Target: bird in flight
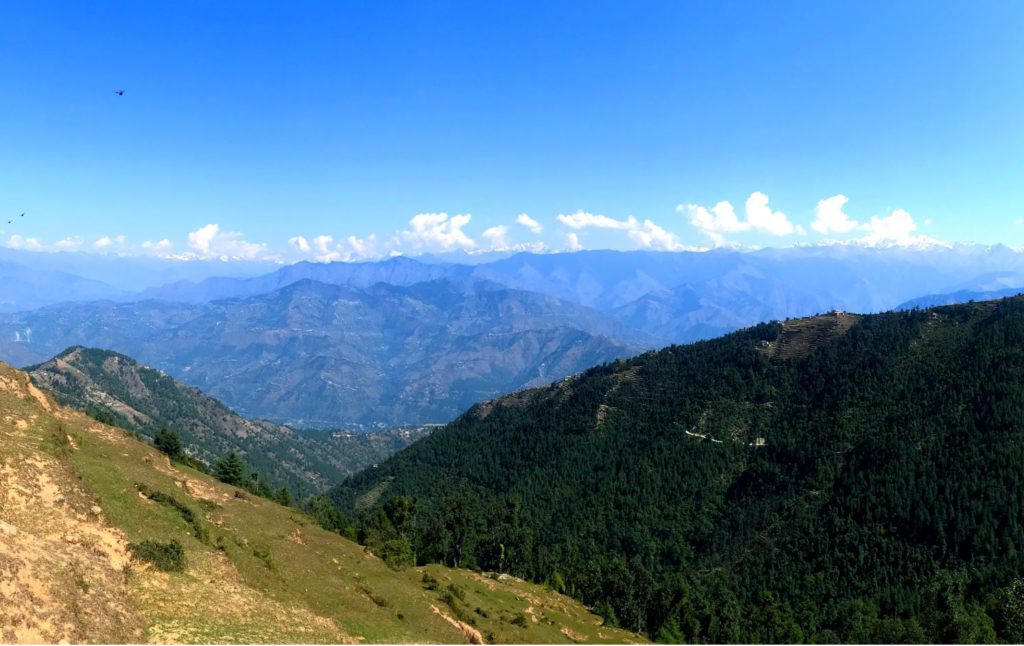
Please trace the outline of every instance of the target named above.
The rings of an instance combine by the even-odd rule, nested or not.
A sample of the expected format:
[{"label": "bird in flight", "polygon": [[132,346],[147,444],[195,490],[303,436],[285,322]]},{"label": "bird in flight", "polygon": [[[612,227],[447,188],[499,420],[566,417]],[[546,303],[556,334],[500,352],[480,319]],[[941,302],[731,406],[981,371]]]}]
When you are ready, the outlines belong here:
[{"label": "bird in flight", "polygon": [[123,96],[125,92],[124,90],[118,90],[114,92],[116,93],[115,94],[119,96]]}]

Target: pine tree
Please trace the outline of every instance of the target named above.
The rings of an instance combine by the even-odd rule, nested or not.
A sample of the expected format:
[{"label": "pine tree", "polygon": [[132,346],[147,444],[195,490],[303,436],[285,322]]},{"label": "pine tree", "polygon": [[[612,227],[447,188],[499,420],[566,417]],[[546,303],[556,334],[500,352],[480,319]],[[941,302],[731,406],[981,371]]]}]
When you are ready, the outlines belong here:
[{"label": "pine tree", "polygon": [[215,467],[215,474],[218,479],[227,484],[240,487],[244,485],[247,479],[246,474],[246,466],[244,462],[238,454],[231,450],[227,455],[218,460]]},{"label": "pine tree", "polygon": [[161,427],[156,433],[154,437],[154,444],[157,449],[166,454],[173,460],[178,460],[182,456],[183,446],[180,438],[176,432],[165,427]]},{"label": "pine tree", "polygon": [[292,506],[293,500],[290,490],[286,487],[282,487],[274,493],[274,500],[278,503],[284,506]]}]

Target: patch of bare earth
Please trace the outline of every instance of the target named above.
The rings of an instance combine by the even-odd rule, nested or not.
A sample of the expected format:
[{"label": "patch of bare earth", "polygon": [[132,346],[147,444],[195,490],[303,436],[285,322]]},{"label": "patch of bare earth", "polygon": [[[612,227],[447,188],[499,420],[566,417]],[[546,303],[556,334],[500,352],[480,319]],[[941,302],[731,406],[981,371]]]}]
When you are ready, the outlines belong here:
[{"label": "patch of bare earth", "polygon": [[[0,462],[0,641],[17,643],[102,642],[134,642],[142,636],[141,626],[129,601],[125,571],[129,561],[125,539],[119,531],[106,525],[101,509],[78,484],[67,464],[39,449],[39,442],[45,440],[29,430],[23,419],[0,427],[0,437],[4,450]],[[25,392],[42,406],[45,396],[38,397],[26,388]]]},{"label": "patch of bare earth", "polygon": [[436,606],[431,603],[431,610],[438,615],[444,620],[460,631],[466,638],[469,644],[484,644],[486,643],[480,631],[467,624],[452,617],[444,612]]},{"label": "patch of bare earth", "polygon": [[575,642],[582,642],[586,640],[586,636],[582,634],[572,630],[567,627],[561,627],[560,632],[570,639]]}]

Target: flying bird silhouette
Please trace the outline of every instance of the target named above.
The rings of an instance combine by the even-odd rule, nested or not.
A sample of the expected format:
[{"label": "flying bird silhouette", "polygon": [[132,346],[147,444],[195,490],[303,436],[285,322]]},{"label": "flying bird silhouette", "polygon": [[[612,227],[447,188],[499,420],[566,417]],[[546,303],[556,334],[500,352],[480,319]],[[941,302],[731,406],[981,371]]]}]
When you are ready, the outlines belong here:
[{"label": "flying bird silhouette", "polygon": [[124,90],[118,90],[114,92],[116,93],[115,94],[119,96],[123,96],[125,92]]}]

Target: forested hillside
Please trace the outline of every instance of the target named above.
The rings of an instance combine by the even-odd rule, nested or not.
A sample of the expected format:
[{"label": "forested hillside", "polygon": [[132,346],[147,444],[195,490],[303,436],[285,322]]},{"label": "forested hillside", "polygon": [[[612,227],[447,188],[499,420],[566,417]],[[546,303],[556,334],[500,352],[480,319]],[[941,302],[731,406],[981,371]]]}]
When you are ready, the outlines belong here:
[{"label": "forested hillside", "polygon": [[374,469],[360,473],[335,492],[336,502],[356,516],[361,540],[378,551],[407,549],[411,559],[506,572],[564,589],[618,624],[665,640],[711,642],[1021,641],[1024,637],[1024,509],[1019,492],[1024,482],[1024,299],[1008,300],[860,317],[839,314],[761,325],[716,340],[675,347],[599,367],[547,388],[525,391],[476,406],[459,419]]}]

